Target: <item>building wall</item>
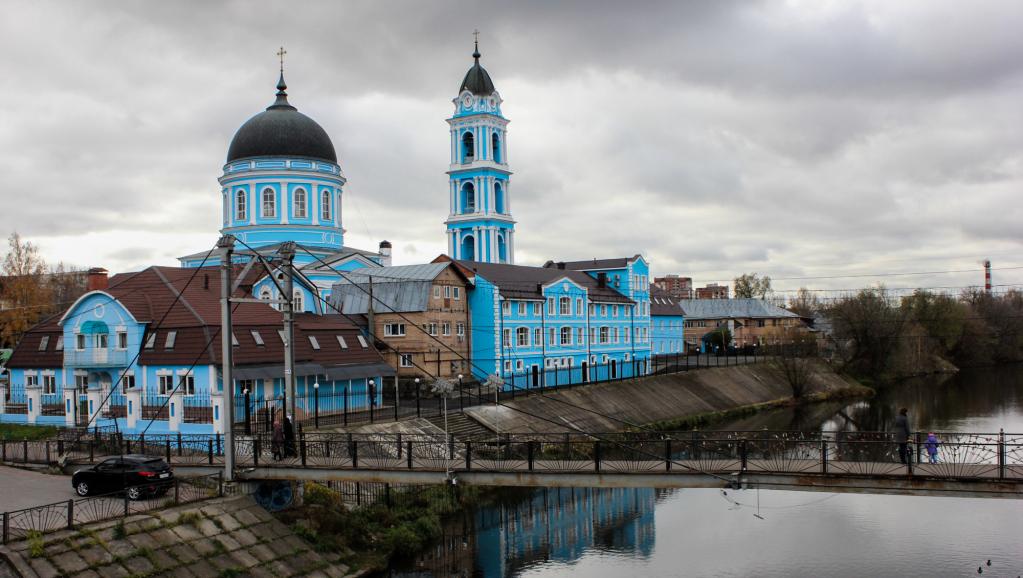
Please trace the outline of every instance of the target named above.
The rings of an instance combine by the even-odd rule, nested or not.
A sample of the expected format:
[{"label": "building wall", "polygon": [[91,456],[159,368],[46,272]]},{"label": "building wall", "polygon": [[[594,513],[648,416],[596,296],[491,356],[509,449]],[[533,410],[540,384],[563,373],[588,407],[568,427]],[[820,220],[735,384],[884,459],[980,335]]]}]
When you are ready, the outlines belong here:
[{"label": "building wall", "polygon": [[651,354],[660,355],[685,352],[684,319],[682,315],[674,316],[659,315],[651,317]]},{"label": "building wall", "polygon": [[[419,312],[393,313],[375,313],[374,338],[387,344],[389,350],[382,351],[385,360],[395,368],[400,376],[445,377],[454,377],[459,374],[470,375],[471,352],[468,285],[449,266],[433,281],[428,299],[428,310]],[[405,335],[394,335],[395,325],[403,326]],[[388,334],[388,325],[392,325],[392,332]],[[434,335],[429,335],[432,327]],[[402,356],[410,356],[403,361]]]},{"label": "building wall", "polygon": [[775,343],[785,337],[787,332],[794,331],[807,331],[806,325],[798,318],[781,317],[757,319],[749,318],[725,319],[703,319],[697,320],[689,319],[685,321],[684,340],[690,344],[699,343],[704,335],[723,326],[731,333],[734,343],[738,346],[758,344],[763,345]]}]

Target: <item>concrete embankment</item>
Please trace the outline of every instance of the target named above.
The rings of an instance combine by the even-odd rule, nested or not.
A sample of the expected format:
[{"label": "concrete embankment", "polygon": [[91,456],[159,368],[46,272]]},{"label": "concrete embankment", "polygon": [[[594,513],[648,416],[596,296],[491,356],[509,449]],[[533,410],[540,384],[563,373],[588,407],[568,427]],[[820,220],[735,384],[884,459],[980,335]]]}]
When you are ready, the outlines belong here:
[{"label": "concrete embankment", "polygon": [[[576,431],[605,432],[629,429],[630,425],[680,424],[685,420],[699,416],[722,415],[739,410],[790,403],[792,394],[791,388],[780,370],[767,363],[752,365],[698,370],[685,373],[649,377],[621,382],[599,384],[532,396],[508,402],[502,406],[485,406],[465,409],[468,415],[495,432],[567,432]],[[836,373],[827,364],[819,363],[812,375],[809,400],[870,395],[872,390]]]}]

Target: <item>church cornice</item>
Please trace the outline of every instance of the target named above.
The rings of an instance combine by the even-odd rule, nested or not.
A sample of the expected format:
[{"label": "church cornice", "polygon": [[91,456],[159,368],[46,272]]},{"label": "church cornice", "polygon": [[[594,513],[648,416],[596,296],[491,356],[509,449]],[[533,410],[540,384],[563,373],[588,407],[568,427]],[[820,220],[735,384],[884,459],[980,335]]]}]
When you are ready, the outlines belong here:
[{"label": "church cornice", "polygon": [[280,169],[268,169],[266,170],[256,170],[226,174],[218,178],[218,182],[222,185],[236,184],[241,181],[250,181],[255,180],[270,181],[289,184],[304,184],[314,180],[335,187],[343,187],[347,182],[345,177],[340,175],[327,175],[320,173],[314,173],[302,171],[290,171],[281,174]]},{"label": "church cornice", "polygon": [[506,164],[499,164],[489,160],[475,160],[471,163],[467,164],[451,164],[449,169],[446,174],[451,175],[475,171],[496,171],[506,176],[510,176],[514,173],[508,169]]}]

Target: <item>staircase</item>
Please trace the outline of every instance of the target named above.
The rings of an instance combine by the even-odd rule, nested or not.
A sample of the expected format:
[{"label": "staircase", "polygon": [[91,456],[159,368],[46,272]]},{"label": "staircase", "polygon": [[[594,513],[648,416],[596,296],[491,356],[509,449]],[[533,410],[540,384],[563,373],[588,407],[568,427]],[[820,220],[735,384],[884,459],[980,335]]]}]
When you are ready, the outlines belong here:
[{"label": "staircase", "polygon": [[[465,439],[483,437],[493,437],[495,433],[467,415],[459,412],[449,412],[448,417],[448,433],[453,434],[456,439]],[[432,424],[443,431],[444,427],[444,416],[433,416],[425,419]]]}]

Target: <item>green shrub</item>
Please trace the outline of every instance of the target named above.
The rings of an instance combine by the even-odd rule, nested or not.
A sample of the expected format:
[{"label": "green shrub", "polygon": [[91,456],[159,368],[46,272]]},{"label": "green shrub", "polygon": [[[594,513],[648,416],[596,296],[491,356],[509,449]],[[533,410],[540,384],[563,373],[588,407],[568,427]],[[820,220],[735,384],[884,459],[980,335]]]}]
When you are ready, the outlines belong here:
[{"label": "green shrub", "polygon": [[42,535],[40,532],[33,530],[27,533],[26,537],[29,548],[29,554],[30,558],[37,558],[45,556],[45,546]]},{"label": "green shrub", "polygon": [[121,519],[113,528],[113,535],[114,539],[120,540],[125,538],[127,534],[124,522]]},{"label": "green shrub", "polygon": [[181,514],[178,519],[178,525],[185,524],[196,525],[199,520],[201,519],[201,515],[197,512],[193,511],[189,511]]}]

